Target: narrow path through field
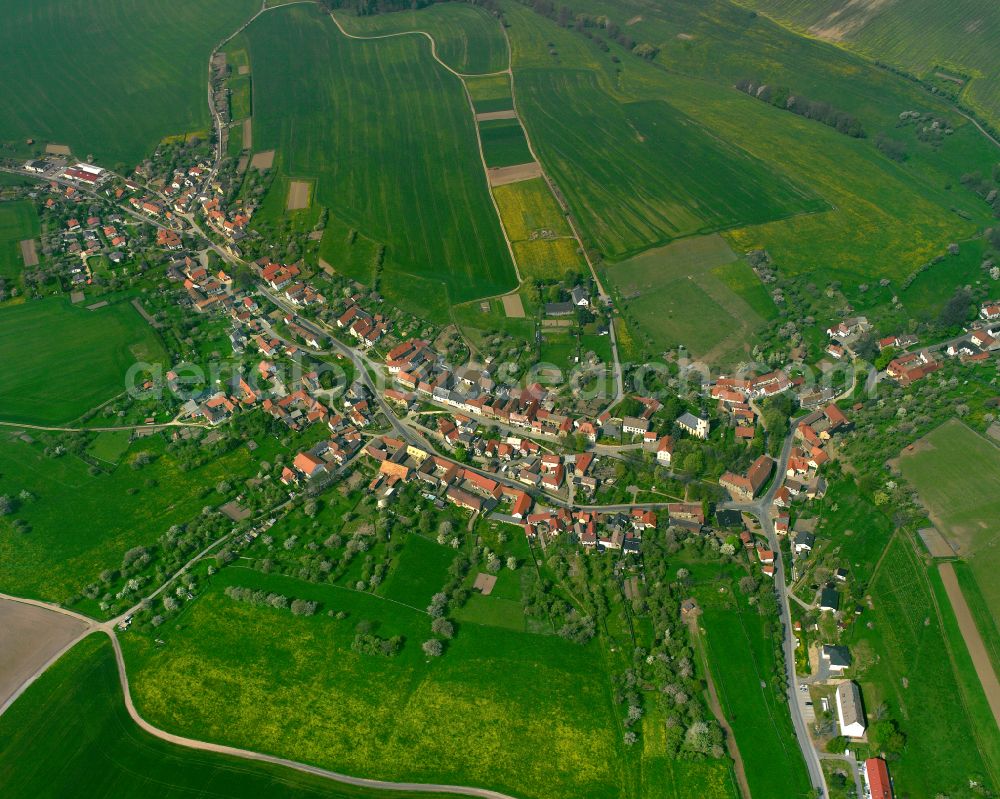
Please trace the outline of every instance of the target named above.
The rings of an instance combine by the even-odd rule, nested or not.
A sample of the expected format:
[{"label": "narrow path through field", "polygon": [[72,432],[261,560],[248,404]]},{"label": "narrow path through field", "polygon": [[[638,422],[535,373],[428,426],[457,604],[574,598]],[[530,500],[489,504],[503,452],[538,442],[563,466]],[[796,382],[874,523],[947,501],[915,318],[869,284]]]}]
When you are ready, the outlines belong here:
[{"label": "narrow path through field", "polygon": [[[360,36],[348,33],[332,11],[330,17],[341,33],[347,38],[364,41],[394,38],[402,36],[418,35],[423,36],[430,42],[431,55],[439,65],[460,80],[473,121],[480,158],[487,184],[486,188],[495,211],[515,271],[515,275],[519,286],[524,283],[510,238],[495,198],[490,188],[490,170],[486,161],[474,105],[463,74],[455,70],[439,57],[435,38],[429,33],[422,30],[416,30],[369,36]],[[493,74],[509,74],[513,83],[510,65],[510,50],[508,42],[508,69]]]},{"label": "narrow path through field", "polygon": [[55,432],[107,432],[145,430],[153,431],[173,427],[193,427],[208,428],[206,424],[191,422],[182,422],[175,419],[164,423],[99,427],[83,427],[47,426],[5,421],[0,421],[0,426],[21,429]]},{"label": "narrow path through field", "polygon": [[1000,683],[994,670],[989,655],[961,589],[952,562],[940,563],[938,568],[940,576],[956,617],[959,628],[973,663],[987,700],[998,726],[1000,726]]},{"label": "narrow path through field", "polygon": [[[428,31],[417,30],[370,36],[359,36],[348,33],[332,11],[330,16],[342,34],[350,39],[365,40],[384,39],[407,35],[422,35],[430,41],[432,57],[446,70],[461,80],[473,118],[481,161],[487,181],[489,194],[498,218],[520,286],[523,280],[511,241],[493,193],[489,188],[492,184],[491,171],[487,164],[471,95],[465,82],[465,77],[482,77],[483,75],[468,75],[458,72],[447,64],[438,56],[436,41]],[[574,238],[587,264],[601,299],[605,304],[610,305],[611,300],[602,283],[567,204],[552,178],[546,172],[533,145],[528,131],[521,121],[521,128],[530,153],[538,167],[538,171],[567,219]],[[613,373],[615,385],[615,393],[608,405],[609,409],[618,403],[624,395],[624,383],[615,328],[613,322],[610,326],[610,338],[613,360]],[[509,77],[514,118],[521,119],[517,106],[512,50],[506,28],[498,21],[507,48],[508,64],[506,69],[488,75],[505,74]]]},{"label": "narrow path through field", "polygon": [[734,733],[726,718],[718,695],[710,668],[707,653],[700,637],[700,628],[697,614],[692,614],[687,621],[693,646],[698,655],[703,673],[705,677],[710,708],[717,721],[725,734],[726,748],[733,762],[736,778],[742,799],[752,799],[744,765]]},{"label": "narrow path through field", "polygon": [[95,629],[95,623],[89,619],[40,602],[27,602],[0,596],[0,715],[4,712],[44,671],[80,640]]}]

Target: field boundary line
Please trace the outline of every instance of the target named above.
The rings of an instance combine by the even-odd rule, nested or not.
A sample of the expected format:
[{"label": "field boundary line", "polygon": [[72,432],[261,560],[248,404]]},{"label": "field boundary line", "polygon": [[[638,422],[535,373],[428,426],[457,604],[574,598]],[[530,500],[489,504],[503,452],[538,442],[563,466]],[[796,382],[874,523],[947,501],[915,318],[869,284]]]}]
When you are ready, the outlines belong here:
[{"label": "field boundary line", "polygon": [[363,788],[393,791],[405,791],[421,793],[439,793],[478,797],[482,799],[516,799],[510,795],[484,788],[424,783],[396,782],[356,777],[300,762],[250,750],[193,739],[167,732],[146,721],[138,712],[133,701],[124,658],[119,640],[112,630],[105,628],[114,650],[118,674],[126,709],[134,722],[146,732],[169,743],[193,749],[286,767],[341,783]]},{"label": "field boundary line", "polygon": [[[515,273],[517,286],[505,293],[518,290],[524,282],[514,252],[513,245],[505,225],[498,205],[492,191],[489,178],[489,168],[486,162],[479,126],[474,105],[464,75],[447,64],[438,56],[436,41],[429,32],[417,29],[393,33],[368,36],[360,36],[347,32],[332,10],[329,15],[341,33],[347,38],[363,41],[367,41],[416,35],[425,37],[430,43],[431,55],[443,68],[458,78],[461,83],[472,119],[479,154],[486,183],[486,188],[497,217]],[[511,85],[513,85],[513,76],[509,68],[489,75],[509,74]],[[509,42],[505,37],[508,53],[508,64],[512,58]],[[483,77],[483,75],[471,75],[468,77]]]},{"label": "field boundary line", "polygon": [[725,714],[711,671],[707,645],[702,638],[698,615],[693,615],[688,622],[689,631],[694,649],[697,654],[705,676],[706,688],[709,698],[709,706],[726,737],[726,747],[732,760],[738,789],[742,799],[753,799],[747,779],[745,767],[735,734]]},{"label": "field boundary line", "polygon": [[[933,94],[917,76],[904,69],[900,72],[894,71],[899,68],[894,65],[888,68],[879,64],[874,57],[867,55],[860,49],[855,49],[843,41],[823,38],[812,33],[806,28],[767,12],[743,0],[731,0],[735,5],[758,14],[784,30],[802,38],[825,45],[831,45],[859,59],[872,68],[902,77],[908,82],[915,82],[926,94]],[[985,138],[1000,149],[1000,141],[979,124],[976,119],[964,111],[955,103],[939,95],[932,95],[948,104],[954,112],[970,121]],[[964,94],[978,77],[973,75],[959,94]]]},{"label": "field boundary line", "polygon": [[996,722],[1000,727],[1000,686],[984,643],[972,616],[971,611],[959,585],[953,563],[949,561],[938,564],[938,570],[963,640],[971,658],[978,678]]}]

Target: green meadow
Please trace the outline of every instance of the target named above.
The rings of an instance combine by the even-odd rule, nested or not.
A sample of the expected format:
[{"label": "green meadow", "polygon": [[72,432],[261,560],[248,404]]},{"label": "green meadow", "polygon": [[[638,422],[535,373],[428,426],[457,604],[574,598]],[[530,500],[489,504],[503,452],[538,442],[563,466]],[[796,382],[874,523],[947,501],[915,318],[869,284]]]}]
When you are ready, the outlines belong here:
[{"label": "green meadow", "polygon": [[[97,579],[102,570],[119,568],[125,551],[135,546],[153,544],[171,525],[188,521],[205,507],[223,501],[214,490],[219,481],[251,476],[257,472],[257,461],[246,448],[237,449],[188,471],[167,450],[166,440],[162,434],[137,440],[123,454],[120,437],[109,439],[100,434],[89,452],[92,457],[100,457],[110,472],[92,471],[86,461],[71,453],[56,455],[52,450],[56,440],[46,434],[0,427],[0,495],[15,497],[25,490],[33,496],[11,515],[0,518],[0,591],[17,595],[63,602]],[[150,463],[135,469],[138,454],[147,453]],[[23,520],[30,528],[24,533],[15,527],[14,520]],[[103,459],[118,458],[117,469]]]},{"label": "green meadow", "polygon": [[0,71],[4,76],[5,89],[0,95],[0,140],[10,141],[34,138],[69,145],[80,158],[91,154],[104,165],[131,167],[152,151],[162,138],[208,128],[210,119],[205,93],[208,58],[212,48],[253,14],[260,4],[254,0],[179,0],[168,5],[130,0],[10,0],[4,4],[4,23],[0,30]]},{"label": "green meadow", "polygon": [[473,103],[474,108],[477,113],[484,113],[513,109],[513,99],[511,93],[510,79],[508,74],[500,74],[498,75],[470,76],[465,78],[466,89]]},{"label": "green meadow", "polygon": [[100,799],[146,796],[175,799],[193,796],[209,796],[225,799],[279,795],[287,799],[413,799],[417,796],[441,799],[437,794],[366,790],[345,785],[283,767],[183,748],[163,741],[140,729],[126,712],[111,643],[103,634],[95,634],[83,640],[48,669],[0,719],[0,782],[8,799],[55,799],[72,795]]},{"label": "green meadow", "polygon": [[508,67],[508,50],[498,21],[481,7],[463,3],[443,3],[431,5],[419,11],[402,11],[365,16],[358,16],[340,11],[335,16],[350,34],[362,36],[379,36],[421,31],[431,36],[435,42],[437,56],[451,68],[462,74],[480,74],[500,72]]},{"label": "green meadow", "polygon": [[927,566],[920,561],[907,534],[898,534],[890,543],[868,589],[872,607],[852,629],[851,642],[856,661],[855,673],[869,714],[883,702],[906,736],[906,747],[891,768],[897,795],[930,796],[960,792],[972,780],[996,786],[1000,767],[1000,734],[994,725],[982,722],[990,716],[980,689],[977,696],[970,664],[944,596],[935,575],[929,577]]},{"label": "green meadow", "polygon": [[1000,71],[1000,56],[996,44],[1000,36],[1000,11],[996,4],[964,0],[956,0],[945,5],[928,0],[912,0],[903,7],[897,4],[875,5],[856,4],[843,0],[820,0],[806,4],[792,0],[753,0],[745,3],[808,35],[830,40],[869,56],[892,64],[931,81],[952,78],[953,90],[962,93],[963,99],[989,119],[994,126],[1000,123],[1000,88],[995,78]]},{"label": "green meadow", "polygon": [[[327,207],[342,229],[386,246],[380,285],[385,296],[401,296],[408,305],[432,313],[418,298],[435,295],[456,302],[507,291],[514,286],[514,272],[490,198],[477,147],[474,123],[460,79],[448,73],[430,57],[429,42],[415,35],[376,41],[356,41],[342,36],[331,19],[312,7],[292,6],[265,14],[247,30],[254,70],[254,150],[278,149],[284,175],[316,180],[314,203]],[[371,274],[371,266],[353,258],[346,264],[330,261],[333,267],[363,280]],[[414,283],[427,286],[426,294],[414,291]],[[273,41],[282,40],[287,46],[274,48]]]},{"label": "green meadow", "polygon": [[[92,311],[72,305],[62,298],[29,301],[0,309],[0,362],[20,364],[16,370],[8,370],[0,384],[0,420],[39,424],[64,424],[75,419],[88,410],[125,391],[126,372],[136,362],[164,363],[167,355],[158,336],[129,303],[119,303]],[[23,357],[27,347],[32,357]]]},{"label": "green meadow", "polygon": [[[799,212],[825,210],[826,205],[805,189],[768,170],[765,165],[741,149],[715,138],[692,118],[663,101],[615,97],[603,84],[600,73],[578,68],[530,69],[515,70],[519,111],[540,158],[564,192],[584,230],[607,257],[617,260],[682,236],[782,218]],[[511,32],[516,38],[519,28],[515,24]]]},{"label": "green meadow", "polygon": [[[1000,589],[996,576],[1000,563],[996,520],[1000,511],[1000,500],[995,489],[1000,483],[1000,448],[956,419],[945,423],[917,442],[912,451],[904,451],[898,462],[905,478],[917,491],[935,526],[948,539],[962,560],[956,567],[963,593],[996,665],[1000,665]],[[968,479],[971,472],[978,476],[975,480]]]},{"label": "green meadow", "polygon": [[754,334],[777,310],[763,286],[746,263],[739,259],[719,234],[682,239],[609,266],[604,271],[637,334],[650,350],[662,350],[682,344],[697,357],[715,361],[725,361],[745,357],[747,346]]},{"label": "green meadow", "polygon": [[497,119],[478,122],[486,165],[491,168],[511,166],[534,161],[521,125],[517,119]]},{"label": "green meadow", "polygon": [[24,265],[19,244],[21,240],[35,238],[40,234],[40,226],[37,211],[32,200],[21,200],[0,203],[0,279],[15,280],[20,274]]},{"label": "green meadow", "polygon": [[[631,0],[618,3],[613,11],[592,0],[584,0],[573,9],[610,18],[636,40],[652,42],[660,48],[653,63],[636,57],[611,43],[609,53],[513,2],[503,5],[510,27],[519,111],[542,161],[565,193],[587,237],[612,261],[693,231],[723,230],[738,253],[763,246],[786,274],[816,273],[822,280],[840,279],[857,285],[880,275],[899,282],[954,241],[964,241],[988,221],[986,205],[960,184],[961,175],[977,171],[989,175],[996,160],[995,148],[940,99],[844,50],[800,36],[724,0],[681,0],[664,9]],[[857,116],[868,133],[866,140],[847,137],[822,124],[770,106],[732,88],[746,76],[783,86]],[[919,140],[913,126],[896,128],[904,109],[936,114],[955,130],[938,145]],[[906,144],[908,158],[899,164],[875,148],[876,134],[884,132]]]},{"label": "green meadow", "polygon": [[699,622],[704,629],[709,662],[725,716],[732,728],[745,768],[752,796],[806,797],[811,795],[810,783],[783,697],[774,690],[771,680],[775,667],[771,642],[759,613],[740,598],[725,607],[707,606]]},{"label": "green meadow", "polygon": [[[368,777],[484,786],[526,797],[626,797],[626,766],[599,644],[581,648],[552,635],[538,635],[462,621],[443,658],[426,659],[419,644],[430,636],[430,619],[424,612],[363,592],[229,567],[218,574],[198,601],[155,631],[163,646],[136,632],[124,640],[136,705],[149,721],[175,732],[255,749]],[[223,594],[224,584],[258,587],[320,602],[319,612],[310,618],[235,603]],[[358,654],[350,648],[357,623],[372,621],[379,636],[404,635],[403,651],[391,658]],[[344,612],[347,618],[333,618],[328,611]]]}]

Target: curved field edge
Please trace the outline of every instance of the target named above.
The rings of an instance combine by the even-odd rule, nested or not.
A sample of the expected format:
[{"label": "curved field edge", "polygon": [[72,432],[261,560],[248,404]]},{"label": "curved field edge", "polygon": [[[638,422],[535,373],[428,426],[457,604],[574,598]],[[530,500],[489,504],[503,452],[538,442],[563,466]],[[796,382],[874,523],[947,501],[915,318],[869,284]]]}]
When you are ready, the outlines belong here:
[{"label": "curved field edge", "polygon": [[[418,649],[430,626],[426,614],[363,592],[261,575],[244,569],[221,571],[208,591],[178,621],[159,628],[155,636],[167,642],[163,648],[144,637],[129,635],[124,642],[135,701],[144,718],[164,729],[380,779],[475,785],[522,796],[569,797],[624,796],[622,744],[616,734],[608,680],[600,677],[604,668],[595,644],[581,649],[558,638],[464,623],[444,657],[428,661]],[[223,583],[258,585],[322,602],[319,615],[306,619],[234,603],[221,591]],[[404,635],[402,653],[391,659],[361,655],[350,649],[355,627],[363,619],[376,620],[379,636]],[[339,620],[326,615],[329,610],[344,611],[348,618]],[[590,758],[590,747],[598,747],[607,757]]]},{"label": "curved field edge", "polygon": [[498,20],[481,7],[459,2],[437,3],[418,10],[408,10],[364,16],[359,16],[340,10],[335,11],[336,18],[350,34],[361,36],[374,36],[423,33],[435,39],[437,56],[456,72],[472,75],[497,73],[507,69],[509,64],[509,51]]},{"label": "curved field edge", "polygon": [[111,642],[102,634],[92,634],[74,646],[54,664],[0,717],[0,777],[7,799],[35,799],[76,795],[100,799],[121,796],[155,795],[164,799],[174,799],[207,792],[221,799],[237,799],[248,796],[280,795],[289,799],[414,799],[418,797],[440,799],[440,794],[383,791],[355,788],[283,767],[191,749],[165,742],[138,728],[126,711]]},{"label": "curved field edge", "polygon": [[[16,370],[6,370],[0,389],[0,421],[46,425],[65,424],[126,390],[126,374],[136,362],[166,363],[167,354],[160,337],[130,304],[123,302],[92,310],[70,305],[68,299],[50,298],[6,307],[0,310],[0,362],[19,365]],[[25,358],[26,347],[32,357]]]},{"label": "curved field edge", "polygon": [[[422,301],[409,285],[408,273],[443,286],[451,303],[507,292],[516,286],[516,275],[492,202],[478,150],[474,120],[461,80],[433,60],[425,37],[403,36],[374,41],[354,40],[340,33],[334,21],[316,8],[299,5],[282,8],[262,16],[246,30],[254,63],[254,140],[256,149],[278,149],[282,174],[315,178],[314,202],[327,208],[341,226],[352,229],[365,239],[386,245],[378,283],[385,296],[410,296],[409,308]],[[361,279],[371,278],[371,267],[331,262],[331,266]],[[274,48],[275,39],[288,43],[286,47]],[[300,69],[303,59],[311,65],[309,70]]]},{"label": "curved field edge", "polygon": [[962,99],[996,126],[1000,121],[1000,89],[995,78],[1000,66],[1000,54],[995,44],[1000,34],[1000,11],[996,4],[970,0],[953,0],[946,5],[929,0],[912,0],[904,6],[896,3],[853,3],[848,0],[822,0],[806,4],[792,0],[739,0],[740,4],[767,14],[781,24],[799,33],[834,43],[873,59],[889,63],[927,80],[955,82]]},{"label": "curved field edge", "polygon": [[[666,103],[724,142],[735,142],[775,175],[807,187],[831,207],[829,211],[729,229],[725,234],[739,252],[764,247],[787,272],[831,274],[860,283],[880,275],[899,282],[954,241],[963,241],[975,233],[977,223],[989,223],[980,199],[970,192],[949,190],[966,171],[988,170],[996,158],[991,144],[942,102],[907,81],[871,66],[854,54],[798,36],[761,17],[748,18],[746,10],[718,0],[708,0],[708,6],[682,0],[665,16],[655,9],[625,0],[611,17],[620,24],[637,14],[629,35],[665,42],[685,36],[681,44],[664,45],[654,64],[636,58],[611,42],[607,55],[583,37],[563,29],[514,1],[502,4],[510,26],[518,106],[540,157],[569,196],[533,126],[531,111],[523,102],[523,73],[570,76],[574,71],[603,86],[626,90],[629,97]],[[756,74],[799,88],[857,115],[871,129],[868,140],[852,139],[824,126],[753,99],[732,88],[737,79]],[[899,111],[918,107],[946,117],[956,132],[939,150],[917,140],[913,130],[895,131]],[[874,147],[874,134],[884,130],[906,139],[910,157],[904,166],[891,161]],[[623,252],[631,248],[622,241],[637,234],[628,226],[611,229],[612,241]],[[572,140],[554,143],[569,164],[579,163]],[[583,0],[581,10],[598,14],[603,7]],[[599,231],[584,229],[586,239],[599,241]],[[639,231],[646,218],[627,220]],[[766,52],[769,58],[761,65],[758,53]]]}]

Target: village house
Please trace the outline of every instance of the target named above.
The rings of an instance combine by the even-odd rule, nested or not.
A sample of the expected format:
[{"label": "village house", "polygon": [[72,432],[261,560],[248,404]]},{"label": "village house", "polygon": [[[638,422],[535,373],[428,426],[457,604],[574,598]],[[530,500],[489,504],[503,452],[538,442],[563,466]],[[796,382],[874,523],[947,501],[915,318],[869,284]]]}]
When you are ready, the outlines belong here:
[{"label": "village house", "polygon": [[829,672],[835,675],[840,675],[851,666],[852,659],[848,648],[844,646],[832,645],[824,645],[821,650],[821,657]]},{"label": "village house", "polygon": [[902,386],[907,386],[941,368],[940,362],[936,361],[927,350],[905,354],[894,359],[887,365],[886,372],[888,376],[894,379]]},{"label": "village house", "polygon": [[622,429],[625,434],[644,434],[649,428],[649,420],[636,417],[625,417],[622,422]]},{"label": "village house", "polygon": [[760,455],[749,468],[745,476],[737,475],[728,471],[719,478],[719,485],[727,490],[736,497],[749,501],[755,498],[770,476],[775,462],[766,455]]},{"label": "village house", "polygon": [[673,438],[669,435],[665,435],[658,440],[656,446],[656,457],[657,461],[660,465],[669,467],[671,463],[674,446]]},{"label": "village house", "polygon": [[991,302],[985,303],[981,306],[979,315],[983,320],[988,321],[1000,320],[1000,302],[992,301]]},{"label": "village house", "polygon": [[862,773],[867,791],[867,799],[894,799],[894,794],[886,763],[883,759],[871,757],[865,760],[862,766]]}]

